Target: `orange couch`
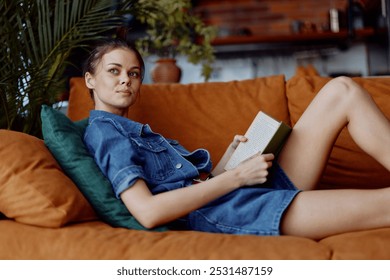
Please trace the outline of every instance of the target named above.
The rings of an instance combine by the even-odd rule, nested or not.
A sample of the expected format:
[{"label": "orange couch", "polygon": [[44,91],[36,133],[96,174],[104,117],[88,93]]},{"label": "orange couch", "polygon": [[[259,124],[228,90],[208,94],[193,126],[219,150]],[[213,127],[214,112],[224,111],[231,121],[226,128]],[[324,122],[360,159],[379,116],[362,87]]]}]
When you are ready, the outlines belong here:
[{"label": "orange couch", "polygon": [[[319,259],[390,259],[390,228],[384,228],[336,235],[320,240],[313,240],[291,236],[270,237],[252,236],[240,236],[183,231],[152,232],[112,227],[101,221],[77,187],[64,173],[41,139],[17,132],[0,130],[0,211],[3,215],[0,219],[0,259]],[[241,81],[204,83],[187,85],[175,84],[143,85],[140,99],[128,114],[130,118],[145,123],[149,123],[154,130],[177,140],[189,149],[203,147],[210,150],[213,162],[217,162],[235,134],[244,133],[257,111],[262,110],[281,120],[294,125],[310,101],[328,79],[323,77],[298,75],[285,82],[284,76],[274,76]],[[378,188],[390,186],[390,173],[359,149],[353,142],[347,132],[343,131],[336,143],[322,179],[319,188]],[[72,78],[68,114],[71,120],[76,121],[87,117],[92,104],[82,78]],[[367,89],[384,112],[390,119],[390,78],[356,78],[357,82]]]}]

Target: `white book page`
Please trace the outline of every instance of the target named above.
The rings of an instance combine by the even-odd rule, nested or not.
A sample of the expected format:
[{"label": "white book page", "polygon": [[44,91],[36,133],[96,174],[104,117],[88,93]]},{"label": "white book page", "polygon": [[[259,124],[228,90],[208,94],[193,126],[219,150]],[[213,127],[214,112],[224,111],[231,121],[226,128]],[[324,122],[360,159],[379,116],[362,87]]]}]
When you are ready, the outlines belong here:
[{"label": "white book page", "polygon": [[262,153],[270,141],[277,130],[280,124],[272,118],[261,112],[259,112],[254,120],[248,129],[245,135],[247,137],[248,141],[240,143],[225,167],[226,170],[234,168],[241,162],[249,158],[258,153]]}]

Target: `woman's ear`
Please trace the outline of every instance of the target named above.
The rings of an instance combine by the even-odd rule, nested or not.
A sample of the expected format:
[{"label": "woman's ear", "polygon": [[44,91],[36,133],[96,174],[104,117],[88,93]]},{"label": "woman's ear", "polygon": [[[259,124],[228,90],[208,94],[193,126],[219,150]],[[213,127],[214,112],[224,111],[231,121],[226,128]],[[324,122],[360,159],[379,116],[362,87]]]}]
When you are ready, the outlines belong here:
[{"label": "woman's ear", "polygon": [[94,89],[94,80],[92,76],[88,71],[85,75],[85,80],[86,86],[90,89]]}]

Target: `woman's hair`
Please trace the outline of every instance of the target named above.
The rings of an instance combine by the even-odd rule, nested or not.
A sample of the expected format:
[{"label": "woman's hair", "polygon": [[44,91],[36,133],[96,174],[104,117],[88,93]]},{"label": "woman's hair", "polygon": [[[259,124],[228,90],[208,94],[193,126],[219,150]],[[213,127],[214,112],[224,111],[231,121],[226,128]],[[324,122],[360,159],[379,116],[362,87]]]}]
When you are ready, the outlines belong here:
[{"label": "woman's hair", "polygon": [[129,50],[135,54],[139,62],[141,70],[141,82],[144,78],[145,66],[144,61],[141,55],[137,49],[131,44],[126,41],[119,39],[109,39],[102,41],[97,45],[91,52],[84,64],[83,71],[83,77],[88,72],[94,75],[97,66],[101,60],[104,55],[109,52],[116,49],[125,49]]}]

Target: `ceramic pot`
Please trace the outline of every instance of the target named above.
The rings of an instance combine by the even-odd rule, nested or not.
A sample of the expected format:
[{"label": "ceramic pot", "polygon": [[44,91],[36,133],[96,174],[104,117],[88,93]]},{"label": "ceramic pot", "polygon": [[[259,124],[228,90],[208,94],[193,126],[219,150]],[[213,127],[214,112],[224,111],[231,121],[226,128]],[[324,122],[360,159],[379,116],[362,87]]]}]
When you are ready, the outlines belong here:
[{"label": "ceramic pot", "polygon": [[156,83],[176,83],[180,82],[181,76],[181,69],[177,66],[176,61],[175,59],[167,58],[159,58],[155,63],[155,65],[151,71],[151,77],[153,82]]}]

